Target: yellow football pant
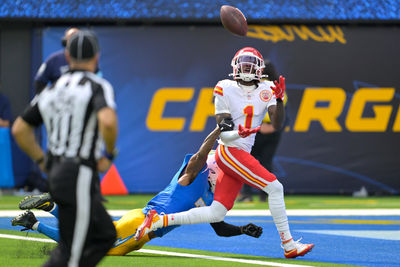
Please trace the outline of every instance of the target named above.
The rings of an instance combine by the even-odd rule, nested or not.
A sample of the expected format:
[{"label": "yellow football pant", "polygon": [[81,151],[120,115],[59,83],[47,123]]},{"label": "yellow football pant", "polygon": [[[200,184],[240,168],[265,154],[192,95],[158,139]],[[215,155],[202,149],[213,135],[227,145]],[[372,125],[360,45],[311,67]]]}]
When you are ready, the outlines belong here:
[{"label": "yellow football pant", "polygon": [[107,255],[112,255],[121,256],[135,250],[138,250],[143,247],[144,244],[151,240],[146,234],[140,241],[135,241],[134,237],[136,230],[143,222],[146,216],[143,214],[141,209],[135,209],[130,211],[118,220],[113,222],[115,226],[117,234],[116,246],[112,248],[108,251]]}]

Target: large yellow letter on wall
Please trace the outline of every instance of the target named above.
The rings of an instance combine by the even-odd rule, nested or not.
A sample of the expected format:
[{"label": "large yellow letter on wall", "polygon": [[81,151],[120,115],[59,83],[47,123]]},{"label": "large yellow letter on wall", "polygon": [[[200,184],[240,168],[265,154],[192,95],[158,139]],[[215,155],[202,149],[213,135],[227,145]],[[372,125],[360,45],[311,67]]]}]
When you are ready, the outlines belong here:
[{"label": "large yellow letter on wall", "polygon": [[200,92],[192,120],[190,127],[190,131],[203,131],[206,125],[207,120],[210,116],[214,116],[215,110],[214,105],[212,101],[213,95],[213,88],[203,88]]},{"label": "large yellow letter on wall", "polygon": [[399,106],[395,120],[393,126],[393,132],[400,132],[400,106]]},{"label": "large yellow letter on wall", "polygon": [[362,118],[363,111],[366,103],[369,102],[388,102],[392,100],[395,91],[394,88],[361,88],[354,93],[348,113],[346,120],[346,126],[348,130],[352,131],[375,132],[382,132],[386,131],[392,110],[392,108],[390,105],[380,106],[373,106],[373,110],[376,116],[372,118]]},{"label": "large yellow letter on wall", "polygon": [[[293,131],[302,132],[308,131],[311,121],[319,121],[324,129],[331,132],[340,132],[342,129],[337,120],[342,111],[342,110],[346,97],[344,90],[340,88],[307,88],[304,92],[302,100],[298,112]],[[326,107],[317,107],[317,102],[327,102],[330,104]]]},{"label": "large yellow letter on wall", "polygon": [[184,127],[185,122],[185,118],[178,117],[172,118],[163,118],[163,113],[167,102],[186,102],[191,100],[193,96],[194,92],[194,88],[161,88],[154,94],[149,110],[146,121],[146,124],[149,130],[156,131],[182,131]]}]

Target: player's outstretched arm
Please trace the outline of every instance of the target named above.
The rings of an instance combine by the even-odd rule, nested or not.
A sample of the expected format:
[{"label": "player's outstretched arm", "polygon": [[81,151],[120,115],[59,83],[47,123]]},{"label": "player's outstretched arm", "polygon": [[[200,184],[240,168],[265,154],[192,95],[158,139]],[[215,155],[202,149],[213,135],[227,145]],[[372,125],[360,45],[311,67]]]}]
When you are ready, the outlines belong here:
[{"label": "player's outstretched arm", "polygon": [[271,86],[271,90],[272,89],[277,101],[276,105],[273,105],[268,108],[268,111],[271,122],[274,128],[278,130],[282,128],[285,116],[285,111],[283,101],[285,90],[286,90],[285,85],[285,78],[282,76],[279,77],[279,82],[275,81],[274,82],[275,86]]},{"label": "player's outstretched arm", "polygon": [[179,181],[178,181],[180,185],[189,185],[197,176],[206,163],[208,155],[215,143],[221,132],[230,131],[234,128],[234,123],[230,117],[226,117],[221,119],[217,126],[206,138],[197,152],[193,155],[189,161],[184,174],[180,177]]},{"label": "player's outstretched arm", "polygon": [[206,163],[207,159],[209,153],[213,147],[221,131],[219,126],[217,126],[206,138],[197,152],[193,155],[189,161],[184,173],[179,179],[179,184],[184,186],[192,183]]},{"label": "player's outstretched arm", "polygon": [[223,222],[213,223],[210,224],[213,228],[217,235],[220,236],[227,237],[240,235],[244,234],[257,238],[262,234],[263,228],[258,226],[251,223],[248,224],[243,226],[237,226],[221,221]]},{"label": "player's outstretched arm", "polygon": [[[217,122],[221,129],[221,133],[220,136],[222,141],[233,141],[240,138],[245,138],[250,135],[258,132],[260,128],[260,126],[257,127],[252,129],[250,128],[246,128],[241,125],[238,126],[238,130],[233,130],[234,128],[234,124],[230,114],[226,113],[221,113],[223,114],[217,114],[216,117]],[[220,126],[224,124],[224,122],[229,122],[231,126],[232,127],[226,127],[225,129],[221,128],[222,127]]]}]

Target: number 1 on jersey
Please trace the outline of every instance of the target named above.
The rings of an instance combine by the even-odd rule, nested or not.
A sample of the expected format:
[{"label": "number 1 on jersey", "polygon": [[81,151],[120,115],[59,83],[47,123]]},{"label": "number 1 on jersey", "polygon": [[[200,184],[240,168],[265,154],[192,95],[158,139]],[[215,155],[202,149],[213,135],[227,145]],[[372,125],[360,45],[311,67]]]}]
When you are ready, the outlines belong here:
[{"label": "number 1 on jersey", "polygon": [[245,121],[245,125],[243,125],[247,128],[251,128],[253,115],[254,113],[254,107],[251,105],[247,106],[243,109],[243,112],[246,116]]}]

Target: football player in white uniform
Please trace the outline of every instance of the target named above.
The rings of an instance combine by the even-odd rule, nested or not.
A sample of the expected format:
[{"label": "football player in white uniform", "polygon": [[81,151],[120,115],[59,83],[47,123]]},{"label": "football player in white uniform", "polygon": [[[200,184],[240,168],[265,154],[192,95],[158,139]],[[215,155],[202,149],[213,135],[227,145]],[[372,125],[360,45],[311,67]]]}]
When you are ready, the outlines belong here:
[{"label": "football player in white uniform", "polygon": [[279,82],[261,81],[264,65],[263,57],[255,48],[245,47],[237,52],[232,60],[233,74],[233,80],[223,80],[218,82],[214,89],[215,101],[215,111],[217,123],[231,123],[234,127],[232,131],[226,131],[221,133],[216,155],[216,161],[220,169],[220,173],[216,185],[214,199],[211,205],[207,207],[195,208],[185,212],[163,215],[152,212],[138,229],[135,238],[139,239],[148,232],[163,227],[174,225],[202,223],[222,221],[227,213],[233,206],[234,202],[244,183],[262,190],[268,194],[269,208],[275,224],[279,233],[286,258],[294,258],[298,256],[303,256],[313,248],[315,244],[304,244],[293,240],[289,229],[284,200],[284,192],[282,184],[277,180],[276,176],[263,167],[250,153],[255,139],[255,134],[259,129],[261,123],[267,112],[275,129],[281,129],[284,118],[284,111],[283,100],[285,88],[285,78],[279,76]]}]

